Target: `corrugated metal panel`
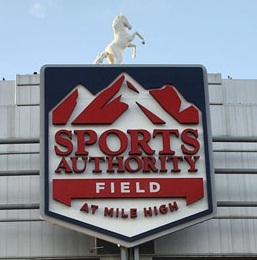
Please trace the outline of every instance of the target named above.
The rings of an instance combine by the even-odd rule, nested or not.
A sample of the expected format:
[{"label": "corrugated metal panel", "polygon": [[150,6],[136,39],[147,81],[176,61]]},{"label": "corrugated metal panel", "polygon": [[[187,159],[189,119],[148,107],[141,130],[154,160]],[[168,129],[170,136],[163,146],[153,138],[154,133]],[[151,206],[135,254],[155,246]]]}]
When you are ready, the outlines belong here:
[{"label": "corrugated metal panel", "polygon": [[156,240],[156,255],[181,255],[185,256],[194,255],[200,255],[204,256],[208,255],[231,256],[251,256],[256,255],[256,249],[257,245],[256,240],[256,234],[257,230],[256,219],[214,219],[178,232],[177,232]]},{"label": "corrugated metal panel", "polygon": [[36,74],[32,74],[34,75],[17,75],[16,78],[16,89],[17,87],[16,94],[16,101],[18,106],[21,105],[39,105],[40,101],[40,85],[39,87],[40,81],[40,75]]},{"label": "corrugated metal panel", "polygon": [[0,85],[0,106],[4,106],[13,105],[15,104],[15,82],[13,81],[2,81]]},{"label": "corrugated metal panel", "polygon": [[39,106],[18,106],[20,107],[14,106],[0,106],[0,134],[1,138],[14,137],[24,137],[22,138],[31,137],[39,137]]},{"label": "corrugated metal panel", "polygon": [[221,74],[208,74],[208,84],[209,98],[210,104],[223,104],[224,100],[223,95],[222,82],[221,78]]},{"label": "corrugated metal panel", "polygon": [[96,253],[89,253],[88,248],[92,247],[93,243],[92,239],[86,236],[80,234],[46,222],[41,221],[33,222],[0,222],[0,258],[4,259],[9,258],[17,259],[18,258],[26,258],[59,257],[69,257],[94,256]]},{"label": "corrugated metal panel", "polygon": [[21,75],[17,74],[16,77],[16,85],[19,86],[35,85],[39,85],[40,83],[40,75],[38,74],[33,74]]},{"label": "corrugated metal panel", "polygon": [[8,154],[6,155],[1,155],[0,158],[2,164],[1,165],[1,171],[10,170],[10,171],[15,170],[33,170],[38,169],[39,161],[39,154]]},{"label": "corrugated metal panel", "polygon": [[17,100],[16,98],[17,105],[21,105],[25,106],[30,105],[35,105],[39,106],[40,100],[39,101],[40,93],[40,89],[38,85],[34,85],[30,86],[21,86],[17,87]]},{"label": "corrugated metal panel", "polygon": [[213,74],[208,74],[207,79],[209,85],[221,85],[222,83],[221,73],[211,73]]},{"label": "corrugated metal panel", "polygon": [[253,104],[256,105],[257,84],[257,80],[223,80],[222,83],[224,91],[224,99],[226,104],[238,104],[236,105],[245,104],[249,105]]},{"label": "corrugated metal panel", "polygon": [[214,105],[210,107],[211,114],[212,128],[212,132],[214,136],[224,135],[227,136],[257,136],[257,120],[252,120],[256,117],[257,109],[257,105],[249,105],[243,104],[237,105],[233,104],[229,105],[225,104],[221,106]]}]

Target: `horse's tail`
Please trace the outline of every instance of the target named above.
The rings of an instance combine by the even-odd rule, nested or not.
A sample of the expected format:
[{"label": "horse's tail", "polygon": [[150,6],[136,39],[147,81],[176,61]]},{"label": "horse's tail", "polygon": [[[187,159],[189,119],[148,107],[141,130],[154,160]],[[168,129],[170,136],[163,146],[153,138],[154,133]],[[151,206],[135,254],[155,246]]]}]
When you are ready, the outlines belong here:
[{"label": "horse's tail", "polygon": [[108,57],[109,53],[107,52],[101,52],[103,53],[99,53],[96,58],[93,62],[93,64],[102,64],[104,59]]}]

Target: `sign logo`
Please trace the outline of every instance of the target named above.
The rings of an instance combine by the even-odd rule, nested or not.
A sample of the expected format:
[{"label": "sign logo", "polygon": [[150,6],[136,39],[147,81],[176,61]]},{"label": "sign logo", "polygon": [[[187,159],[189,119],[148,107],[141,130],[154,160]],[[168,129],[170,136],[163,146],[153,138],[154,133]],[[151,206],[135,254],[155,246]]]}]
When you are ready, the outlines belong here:
[{"label": "sign logo", "polygon": [[41,183],[42,191],[41,213],[43,218],[93,236],[126,246],[134,246],[212,217],[215,207],[212,185],[212,170],[210,157],[208,95],[205,81],[206,73],[202,66],[181,67],[163,66],[159,67],[149,66],[88,66],[84,67],[46,66],[41,69],[41,85],[42,147]]}]

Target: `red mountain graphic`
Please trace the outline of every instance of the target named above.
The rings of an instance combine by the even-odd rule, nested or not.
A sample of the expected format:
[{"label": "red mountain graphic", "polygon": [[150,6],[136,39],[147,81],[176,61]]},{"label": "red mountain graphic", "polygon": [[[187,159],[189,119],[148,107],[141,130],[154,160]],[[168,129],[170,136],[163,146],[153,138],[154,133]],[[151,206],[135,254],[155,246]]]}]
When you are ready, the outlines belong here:
[{"label": "red mountain graphic", "polygon": [[82,112],[71,124],[111,124],[118,118],[128,109],[128,105],[120,101],[121,95],[111,101],[115,94],[119,91],[121,87],[125,77],[121,76],[117,81],[98,95]]},{"label": "red mountain graphic", "polygon": [[199,122],[199,118],[197,109],[192,105],[188,107],[181,111],[180,110],[181,104],[181,100],[175,88],[176,87],[174,87],[170,85],[166,85],[164,88],[151,90],[149,91],[150,93],[156,100],[166,112],[167,112],[176,119],[179,123],[184,124],[198,124]]},{"label": "red mountain graphic", "polygon": [[[129,91],[130,95],[133,94],[134,102],[153,124],[165,124],[165,120],[160,116],[153,112],[148,108],[141,104],[137,97],[143,92],[147,92],[148,98],[153,98],[163,110],[181,124],[199,124],[199,112],[197,108],[184,100],[174,86],[170,85],[166,85],[159,89],[146,90],[142,88],[137,87],[132,83],[133,79],[125,73],[122,73],[111,85],[99,93],[72,122],[73,125],[96,124],[112,124],[129,108],[128,104],[122,101],[124,94],[124,90]],[[77,104],[78,96],[78,92],[76,89],[58,105],[53,111],[53,125],[66,125]],[[182,103],[187,105],[186,109],[181,109]]]}]

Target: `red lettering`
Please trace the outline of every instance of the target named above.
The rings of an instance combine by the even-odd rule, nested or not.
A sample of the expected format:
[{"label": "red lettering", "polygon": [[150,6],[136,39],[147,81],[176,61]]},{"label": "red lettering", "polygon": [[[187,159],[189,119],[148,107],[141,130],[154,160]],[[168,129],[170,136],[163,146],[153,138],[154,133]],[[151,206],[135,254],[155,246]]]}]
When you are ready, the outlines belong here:
[{"label": "red lettering", "polygon": [[62,129],[62,130],[57,131],[55,135],[55,139],[56,143],[65,148],[67,149],[64,151],[60,150],[55,144],[54,148],[56,155],[65,156],[70,155],[73,149],[73,145],[71,140],[72,138],[72,133],[71,131]]},{"label": "red lettering", "polygon": [[[88,155],[88,151],[85,150],[85,145],[93,145],[97,140],[97,135],[95,131],[91,130],[74,130],[74,132],[77,136],[77,150],[75,154],[76,155]],[[85,138],[86,134],[88,137],[88,139],[86,141]]]},{"label": "red lettering", "polygon": [[66,173],[72,173],[72,170],[69,165],[65,158],[66,157],[63,157],[60,162],[57,168],[56,167],[55,173],[61,173],[61,171],[64,171]]},{"label": "red lettering", "polygon": [[113,217],[114,209],[115,208],[110,208],[110,209],[107,207],[105,207],[104,210],[104,216],[108,216]]},{"label": "red lettering", "polygon": [[137,218],[137,208],[131,208],[130,211],[130,217],[133,218]]},{"label": "red lettering", "polygon": [[111,157],[108,156],[107,158],[108,166],[107,172],[112,173],[114,172],[114,170],[113,166],[117,166],[118,168],[117,172],[121,172],[119,173],[125,172],[123,164],[123,158],[124,158],[123,156]]},{"label": "red lettering", "polygon": [[75,173],[81,173],[85,171],[87,166],[86,161],[87,161],[87,157],[84,156],[80,158],[84,161],[83,162],[84,165],[82,169],[78,169],[78,162],[77,162],[79,157],[70,157],[70,158],[72,162],[72,168]]},{"label": "red lettering", "polygon": [[147,156],[145,157],[143,156],[142,158],[144,163],[143,170],[143,172],[148,172],[152,171],[153,172],[157,172],[158,170],[159,169],[155,166],[156,160],[156,158],[151,156]]},{"label": "red lettering", "polygon": [[167,211],[173,212],[175,209],[175,211],[178,210],[178,206],[176,202],[174,202],[172,203],[174,204],[170,203],[167,205],[163,204],[158,207],[156,206],[145,208],[144,209],[144,215],[145,217],[149,216],[152,217],[154,213],[155,217],[156,216],[160,213],[161,214],[165,214],[169,212]]},{"label": "red lettering", "polygon": [[173,162],[173,166],[171,172],[180,172],[181,170],[179,167],[178,163],[179,161],[183,161],[183,157],[181,156],[169,156],[167,159],[167,161],[170,160]]},{"label": "red lettering", "polygon": [[167,172],[166,163],[166,156],[160,156],[159,158],[161,165],[160,172]]},{"label": "red lettering", "polygon": [[[146,154],[150,154],[148,155],[154,154],[155,150],[152,149],[148,144],[148,143],[151,139],[151,134],[146,130],[138,129],[140,130],[127,130],[131,137],[131,149],[129,153],[129,155],[141,155],[143,150]],[[139,146],[142,149],[142,150],[139,150]],[[138,137],[141,136],[141,139]]]},{"label": "red lettering", "polygon": [[[80,211],[84,212],[89,213],[89,207],[88,203],[85,203],[80,209]],[[98,206],[99,205],[96,205],[92,204],[90,208],[91,208],[91,213],[94,214],[95,214],[96,210],[97,212]]]},{"label": "red lettering", "polygon": [[[115,129],[113,129],[103,132],[99,139],[99,145],[102,152],[108,155],[112,155],[113,156],[118,155],[122,153],[126,150],[128,144],[128,140],[126,134],[123,132],[119,130]],[[107,139],[109,135],[112,135],[117,137],[119,141],[120,145],[120,147],[116,150],[111,150],[108,144],[107,143]]]},{"label": "red lettering", "polygon": [[92,214],[95,214],[96,210],[97,212],[98,206],[93,204],[92,204],[91,206]]},{"label": "red lettering", "polygon": [[178,210],[178,206],[175,200],[172,205],[172,203],[170,203],[168,204],[170,211],[173,212],[174,210]]},{"label": "red lettering", "polygon": [[195,129],[186,129],[182,132],[181,137],[182,141],[187,145],[191,146],[194,149],[188,149],[183,143],[181,146],[182,151],[184,154],[188,154],[191,155],[195,154],[199,151],[200,147],[200,145],[197,139],[198,137],[198,131]]},{"label": "red lettering", "polygon": [[188,156],[186,156],[184,157],[186,161],[187,161],[190,166],[189,170],[187,171],[190,172],[197,172],[198,170],[196,167],[196,163],[200,157],[201,156],[192,156],[194,157]]},{"label": "red lettering", "polygon": [[[137,156],[129,156],[125,161],[124,165],[126,170],[130,172],[138,172],[142,167],[142,160]],[[134,170],[131,166],[131,163],[129,162],[134,161],[135,163],[136,164]]]},{"label": "red lettering", "polygon": [[168,209],[165,204],[162,204],[159,208],[160,213],[162,214],[166,214],[168,211]]},{"label": "red lettering", "polygon": [[155,206],[153,207],[154,211],[154,213],[157,217],[158,214],[158,211],[157,206]]},{"label": "red lettering", "polygon": [[80,209],[80,211],[85,211],[83,212],[89,213],[89,208],[87,203],[85,203]]},{"label": "red lettering", "polygon": [[105,158],[103,157],[89,157],[89,162],[94,161],[94,165],[95,167],[92,172],[97,173],[101,173],[102,171],[100,168],[100,161],[105,162]]},{"label": "red lettering", "polygon": [[152,214],[152,208],[150,207],[147,208],[149,209],[145,208],[144,209],[144,215],[145,217],[150,216],[151,218]]},{"label": "red lettering", "polygon": [[128,218],[128,214],[126,214],[124,209],[122,207],[121,213],[121,217],[124,218]]},{"label": "red lettering", "polygon": [[159,154],[162,155],[174,155],[175,153],[175,151],[173,150],[171,150],[171,135],[176,135],[174,136],[179,137],[179,131],[176,129],[170,129],[166,130],[160,129],[156,129],[153,131],[153,135],[154,139],[157,135],[161,135],[162,137],[163,146],[163,150],[159,151]]}]

